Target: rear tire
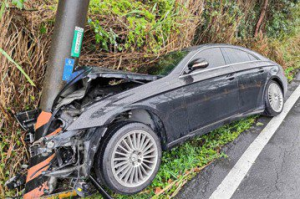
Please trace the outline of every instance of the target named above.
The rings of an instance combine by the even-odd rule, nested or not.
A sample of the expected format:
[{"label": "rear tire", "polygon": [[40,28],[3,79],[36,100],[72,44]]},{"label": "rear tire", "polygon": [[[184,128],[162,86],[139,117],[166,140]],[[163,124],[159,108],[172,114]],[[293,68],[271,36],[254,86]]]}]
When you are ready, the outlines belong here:
[{"label": "rear tire", "polygon": [[275,116],[281,113],[283,109],[284,105],[284,101],[283,92],[279,84],[276,82],[272,80],[267,84],[267,85],[265,93],[265,110],[264,114],[267,116]]},{"label": "rear tire", "polygon": [[141,191],[149,185],[157,174],[160,164],[162,151],[160,141],[157,135],[151,128],[144,124],[135,122],[124,122],[115,125],[109,130],[109,134],[102,144],[96,156],[95,163],[95,171],[98,179],[101,179],[102,183],[115,192],[122,194],[133,194]]}]

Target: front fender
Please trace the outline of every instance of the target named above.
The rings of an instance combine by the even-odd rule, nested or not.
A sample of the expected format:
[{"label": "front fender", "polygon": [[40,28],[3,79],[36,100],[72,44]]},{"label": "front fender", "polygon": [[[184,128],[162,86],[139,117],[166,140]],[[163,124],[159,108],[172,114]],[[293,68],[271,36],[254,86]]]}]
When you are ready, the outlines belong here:
[{"label": "front fender", "polygon": [[79,117],[67,127],[68,131],[84,129],[103,126],[107,123],[108,120],[114,116],[114,115],[123,111],[126,109],[125,105],[129,103],[121,102],[119,98],[118,100],[114,99],[114,95],[110,98],[102,101],[100,101],[94,104],[89,107],[88,106]]},{"label": "front fender", "polygon": [[109,105],[102,102],[98,103],[100,104],[96,104],[92,107],[91,107],[80,115],[80,117],[71,124],[67,129],[68,131],[84,129],[99,127],[104,127],[108,125],[120,114],[130,110],[140,109],[148,111],[154,114],[159,117],[160,120],[163,120],[162,114],[157,111],[154,107],[148,106],[141,104],[135,104],[121,105],[109,104]]},{"label": "front fender", "polygon": [[280,65],[277,64],[275,68],[271,69],[270,74],[268,80],[268,81],[273,80],[277,81],[279,83],[283,90],[284,95],[285,97],[287,92],[288,86],[288,81],[285,75],[285,73],[283,69]]}]

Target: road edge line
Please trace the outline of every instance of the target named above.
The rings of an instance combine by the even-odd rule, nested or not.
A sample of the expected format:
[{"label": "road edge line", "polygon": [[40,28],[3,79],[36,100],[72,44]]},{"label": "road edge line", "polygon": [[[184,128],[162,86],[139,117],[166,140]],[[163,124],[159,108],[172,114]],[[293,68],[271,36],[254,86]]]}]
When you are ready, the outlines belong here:
[{"label": "road edge line", "polygon": [[273,118],[251,144],[243,154],[238,161],[230,171],[210,197],[210,199],[230,199],[233,195],[248,172],[263,149],[278,129],[285,118],[299,98],[300,96],[300,84],[286,102],[283,110],[281,114]]}]

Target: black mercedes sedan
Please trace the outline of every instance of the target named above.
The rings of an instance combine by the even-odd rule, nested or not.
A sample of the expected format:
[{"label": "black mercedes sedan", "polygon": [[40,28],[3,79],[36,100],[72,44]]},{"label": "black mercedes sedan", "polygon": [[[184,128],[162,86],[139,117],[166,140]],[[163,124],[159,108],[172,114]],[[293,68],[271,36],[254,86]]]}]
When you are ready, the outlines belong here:
[{"label": "black mercedes sedan", "polygon": [[[31,150],[36,155],[40,153],[55,153],[55,157],[43,175],[55,178],[69,178],[76,181],[85,179],[94,174],[99,183],[118,193],[125,194],[131,194],[139,192],[149,185],[154,178],[160,165],[162,150],[166,150],[195,136],[200,136],[236,119],[255,114],[263,114],[269,116],[276,116],[283,110],[284,102],[284,96],[287,90],[287,81],[281,66],[257,53],[242,47],[222,44],[213,44],[193,47],[170,53],[159,57],[151,63],[139,68],[139,73],[133,73],[94,67],[88,67],[65,87],[54,102],[50,124],[45,127],[38,145],[34,145]],[[54,135],[47,135],[60,127],[60,132]]]}]

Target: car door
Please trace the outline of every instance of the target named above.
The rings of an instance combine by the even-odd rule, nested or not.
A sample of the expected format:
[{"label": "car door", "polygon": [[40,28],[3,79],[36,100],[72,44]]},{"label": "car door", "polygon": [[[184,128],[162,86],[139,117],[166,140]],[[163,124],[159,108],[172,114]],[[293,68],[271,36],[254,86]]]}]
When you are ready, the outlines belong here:
[{"label": "car door", "polygon": [[183,90],[179,81],[175,79],[170,79],[166,82],[162,82],[162,85],[164,88],[158,86],[157,89],[162,90],[167,90],[154,97],[148,99],[143,102],[148,104],[148,106],[152,107],[160,113],[161,118],[164,122],[164,126],[167,134],[167,142],[170,143],[178,139],[187,134],[189,130],[188,125],[188,121]]},{"label": "car door", "polygon": [[235,71],[236,76],[238,81],[239,89],[239,107],[241,113],[252,111],[259,108],[262,101],[265,82],[267,78],[269,68],[263,66],[263,62],[261,62],[253,55],[247,52],[240,49],[230,48],[221,48],[222,52],[225,58],[226,64],[232,64],[232,66]]},{"label": "car door", "polygon": [[188,121],[185,104],[185,99],[183,93],[182,85],[182,81],[178,77],[178,72],[171,74],[173,70],[177,70],[181,71],[189,59],[185,57],[191,52],[184,50],[180,51],[175,51],[160,57],[159,60],[141,70],[145,73],[159,75],[164,75],[165,77],[152,82],[148,83],[144,85],[144,89],[139,89],[139,96],[148,96],[143,100],[135,104],[137,105],[142,104],[142,106],[151,107],[153,113],[156,113],[163,122],[164,129],[166,133],[166,140],[168,144],[173,142],[177,140],[188,133]]},{"label": "car door", "polygon": [[208,61],[209,65],[207,68],[194,71],[189,74],[183,74],[180,78],[184,83],[183,91],[185,98],[190,132],[201,128],[218,121],[222,120],[238,113],[238,106],[239,102],[238,95],[238,87],[237,80],[234,75],[234,71],[230,66],[226,66],[225,61],[221,52],[220,48],[213,48],[205,49],[197,54],[193,59],[203,58]]}]

